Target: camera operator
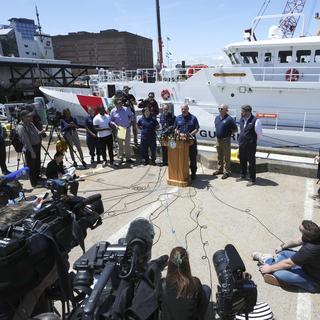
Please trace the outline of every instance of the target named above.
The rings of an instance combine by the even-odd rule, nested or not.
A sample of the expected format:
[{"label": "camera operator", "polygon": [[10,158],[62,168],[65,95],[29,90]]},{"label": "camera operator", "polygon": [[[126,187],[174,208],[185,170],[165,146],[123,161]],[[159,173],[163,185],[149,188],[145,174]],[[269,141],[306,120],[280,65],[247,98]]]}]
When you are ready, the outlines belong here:
[{"label": "camera operator", "polygon": [[[163,112],[160,117],[160,122],[162,129],[162,133],[170,131],[173,127],[175,120],[176,117],[170,112],[169,111],[169,105],[167,104],[163,104]],[[167,146],[163,146],[162,144],[162,165],[167,166],[168,164],[168,150]]]},{"label": "camera operator", "polygon": [[138,107],[143,109],[145,108],[149,108],[150,112],[152,117],[156,118],[159,113],[159,107],[157,101],[155,100],[155,96],[154,92],[149,92],[148,94],[148,98],[142,101],[138,104]]},{"label": "camera operator", "polygon": [[19,138],[23,145],[23,150],[25,154],[26,163],[30,170],[30,180],[32,187],[41,187],[40,183],[41,183],[39,175],[40,175],[41,161],[41,136],[45,131],[39,131],[32,122],[32,113],[26,110],[22,110],[20,114],[22,121],[18,124],[16,129],[19,136]]},{"label": "camera operator", "polygon": [[176,247],[171,252],[168,264],[167,276],[163,281],[163,285],[161,309],[162,309],[161,315],[161,319],[170,320],[204,319],[209,302],[211,293],[211,289],[206,285],[202,285],[199,279],[192,276],[189,261],[188,253],[183,247]]},{"label": "camera operator", "polygon": [[[63,160],[64,154],[61,152],[56,152],[56,153],[53,160],[49,162],[46,171],[46,175],[48,179],[58,179],[62,178],[65,173],[66,175],[66,171],[63,165]],[[78,191],[79,183],[78,181],[72,181],[70,185],[70,193],[76,196]]]},{"label": "camera operator", "polygon": [[6,162],[6,150],[4,132],[4,128],[3,130],[1,123],[0,126],[0,164],[1,170],[3,175],[9,174],[11,172],[7,169]]},{"label": "camera operator", "polygon": [[137,105],[137,103],[135,97],[130,93],[129,92],[131,88],[128,86],[124,86],[122,92],[123,90],[123,97],[124,105],[130,108],[133,114],[132,123],[132,130],[134,138],[134,142],[136,146],[138,144],[137,135],[138,131],[137,130],[137,122],[135,112],[135,105]]},{"label": "camera operator", "polygon": [[77,163],[75,160],[73,146],[74,144],[79,153],[82,164],[85,169],[87,166],[86,162],[85,162],[78,134],[76,129],[78,128],[78,124],[75,118],[72,117],[69,109],[65,109],[63,110],[62,119],[60,120],[61,130],[63,134],[63,135],[69,146],[70,154],[73,162],[73,166],[77,168]]},{"label": "camera operator", "polygon": [[[293,286],[301,288],[309,292],[314,293],[319,292],[320,286],[320,227],[315,223],[309,220],[303,220],[298,230],[302,233],[302,237],[298,239],[290,241],[281,245],[275,250],[276,254],[274,257],[272,254],[264,254],[257,252],[252,254],[253,259],[262,264],[259,269],[264,276],[265,282],[272,285]],[[300,246],[302,247],[298,251],[288,250],[288,249]]]}]

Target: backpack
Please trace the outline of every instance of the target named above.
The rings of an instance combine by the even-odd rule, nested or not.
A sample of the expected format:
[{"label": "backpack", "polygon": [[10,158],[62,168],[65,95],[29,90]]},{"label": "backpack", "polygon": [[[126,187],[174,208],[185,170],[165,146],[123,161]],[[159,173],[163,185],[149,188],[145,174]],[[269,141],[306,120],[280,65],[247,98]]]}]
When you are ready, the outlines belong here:
[{"label": "backpack", "polygon": [[24,146],[21,140],[17,131],[17,128],[13,128],[12,130],[11,128],[10,139],[12,144],[14,148],[17,153],[21,153],[23,149],[23,145]]}]

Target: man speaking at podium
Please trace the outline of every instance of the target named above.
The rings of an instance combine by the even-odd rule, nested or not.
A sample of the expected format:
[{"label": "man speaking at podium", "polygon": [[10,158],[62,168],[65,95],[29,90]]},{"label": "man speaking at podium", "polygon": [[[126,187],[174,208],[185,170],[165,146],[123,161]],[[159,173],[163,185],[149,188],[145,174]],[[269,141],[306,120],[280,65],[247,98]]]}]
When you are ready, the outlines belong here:
[{"label": "man speaking at podium", "polygon": [[197,165],[197,147],[196,134],[199,129],[199,124],[197,118],[189,112],[189,108],[188,104],[184,103],[181,107],[181,115],[177,116],[174,123],[174,127],[176,132],[180,137],[182,139],[194,139],[193,143],[189,148],[189,154],[191,174],[191,178],[193,181],[196,177]]}]

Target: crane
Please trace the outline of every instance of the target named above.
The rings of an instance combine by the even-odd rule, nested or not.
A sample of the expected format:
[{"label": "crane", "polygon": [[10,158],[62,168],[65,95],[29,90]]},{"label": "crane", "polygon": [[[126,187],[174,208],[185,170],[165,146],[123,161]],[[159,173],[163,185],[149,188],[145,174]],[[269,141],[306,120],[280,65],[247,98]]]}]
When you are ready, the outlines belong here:
[{"label": "crane", "polygon": [[[283,36],[283,38],[288,38],[293,37],[293,35],[296,29],[300,16],[289,16],[281,19],[279,23],[279,28],[281,29]],[[306,1],[307,0],[287,0],[287,2],[283,11],[283,14],[297,13],[301,13],[303,11]]]}]

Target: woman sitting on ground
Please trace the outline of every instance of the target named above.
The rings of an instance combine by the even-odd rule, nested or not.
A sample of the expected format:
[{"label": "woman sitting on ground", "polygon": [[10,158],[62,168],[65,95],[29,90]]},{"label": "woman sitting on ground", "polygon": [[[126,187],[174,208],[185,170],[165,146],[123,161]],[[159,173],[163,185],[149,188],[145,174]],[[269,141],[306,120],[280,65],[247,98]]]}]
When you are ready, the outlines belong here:
[{"label": "woman sitting on ground", "polygon": [[168,264],[167,276],[163,281],[163,286],[161,310],[161,319],[164,320],[197,320],[204,319],[209,302],[211,293],[211,289],[207,285],[202,285],[199,279],[192,276],[187,251],[181,247],[176,247],[171,252]]}]

